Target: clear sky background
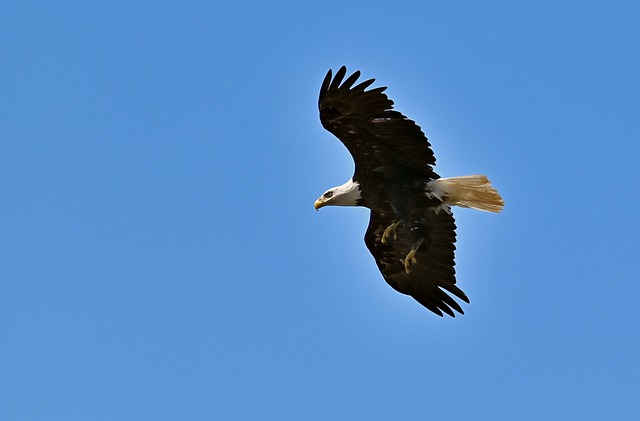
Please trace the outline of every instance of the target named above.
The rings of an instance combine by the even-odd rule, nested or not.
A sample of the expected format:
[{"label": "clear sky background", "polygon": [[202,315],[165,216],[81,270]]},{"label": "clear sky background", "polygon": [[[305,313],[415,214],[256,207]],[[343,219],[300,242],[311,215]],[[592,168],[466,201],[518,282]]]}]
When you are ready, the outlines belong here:
[{"label": "clear sky background", "polygon": [[[640,3],[633,1],[348,2],[166,1],[55,2],[26,0],[2,3],[0,17],[0,418],[8,420],[136,420],[283,419],[452,420],[640,419],[640,288],[638,251],[640,70]],[[317,94],[326,71],[344,64],[386,87],[397,108],[421,125],[434,147],[441,176],[487,173],[507,201],[502,215],[458,209],[457,280],[471,300],[462,317],[441,319],[387,286],[362,242],[369,215],[365,209],[325,208],[316,214],[312,202],[325,190],[350,178],[354,166],[346,149],[318,123]]]}]

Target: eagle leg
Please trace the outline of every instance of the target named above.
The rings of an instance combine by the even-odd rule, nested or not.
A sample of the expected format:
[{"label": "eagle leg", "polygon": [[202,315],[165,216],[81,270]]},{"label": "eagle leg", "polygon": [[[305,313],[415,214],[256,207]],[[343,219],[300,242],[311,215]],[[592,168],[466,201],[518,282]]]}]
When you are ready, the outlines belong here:
[{"label": "eagle leg", "polygon": [[401,220],[397,220],[388,226],[383,233],[381,240],[383,244],[392,242],[393,241],[397,239],[396,229],[402,222]]},{"label": "eagle leg", "polygon": [[414,245],[407,255],[404,260],[404,265],[406,273],[409,274],[411,273],[411,267],[418,262],[415,256],[415,255],[418,249],[422,244],[424,240],[420,240],[415,244]]}]

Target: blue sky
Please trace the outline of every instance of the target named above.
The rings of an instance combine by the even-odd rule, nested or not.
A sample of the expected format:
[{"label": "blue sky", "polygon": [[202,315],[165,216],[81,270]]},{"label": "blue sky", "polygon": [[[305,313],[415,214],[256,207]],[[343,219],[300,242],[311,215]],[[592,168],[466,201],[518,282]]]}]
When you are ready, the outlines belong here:
[{"label": "blue sky", "polygon": [[[640,7],[637,2],[429,2],[130,2],[24,1],[3,4],[0,9],[0,358],[0,418],[13,420],[338,419],[493,419],[635,419],[639,417],[640,364],[637,195],[640,94]],[[441,319],[386,285],[362,242],[369,214],[363,209],[326,208],[316,214],[311,204],[325,189],[344,182],[354,171],[349,153],[318,123],[317,94],[326,70],[344,65],[385,86],[398,109],[420,124],[433,144],[441,176],[487,173],[508,203],[500,215],[458,209],[457,280],[471,300],[462,317]]]}]

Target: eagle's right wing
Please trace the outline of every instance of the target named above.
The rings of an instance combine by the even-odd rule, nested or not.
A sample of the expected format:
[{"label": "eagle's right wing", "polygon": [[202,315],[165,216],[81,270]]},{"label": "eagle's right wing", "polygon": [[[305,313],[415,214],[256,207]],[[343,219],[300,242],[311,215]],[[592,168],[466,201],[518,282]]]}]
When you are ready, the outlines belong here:
[{"label": "eagle's right wing", "polygon": [[361,74],[358,70],[345,80],[346,69],[343,65],[332,79],[332,71],[329,70],[322,84],[318,104],[322,126],[342,141],[353,157],[356,167],[354,180],[364,180],[374,171],[385,173],[401,172],[431,179],[438,178],[431,167],[435,164],[435,158],[428,141],[421,129],[416,123],[393,109],[393,103],[384,92],[387,87],[382,87],[366,90],[375,80],[370,79],[353,86]]}]

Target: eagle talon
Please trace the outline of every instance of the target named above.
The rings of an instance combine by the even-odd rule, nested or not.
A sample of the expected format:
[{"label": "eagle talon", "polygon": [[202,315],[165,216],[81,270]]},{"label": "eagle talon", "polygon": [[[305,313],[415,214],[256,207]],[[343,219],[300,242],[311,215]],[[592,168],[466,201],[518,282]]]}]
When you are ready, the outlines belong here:
[{"label": "eagle talon", "polygon": [[412,248],[405,258],[404,263],[405,270],[407,274],[411,274],[411,267],[417,263],[417,260],[415,256],[417,250]]},{"label": "eagle talon", "polygon": [[[401,223],[400,219],[387,227],[384,232],[382,236],[381,240],[382,244],[389,243],[396,240],[397,238],[396,228],[401,224]],[[391,239],[390,241],[390,237],[392,237]]]},{"label": "eagle talon", "polygon": [[415,255],[418,249],[419,249],[423,242],[422,240],[421,240],[414,244],[414,245],[405,258],[404,262],[405,272],[408,274],[412,273],[411,272],[411,267],[417,263],[417,259]]}]

